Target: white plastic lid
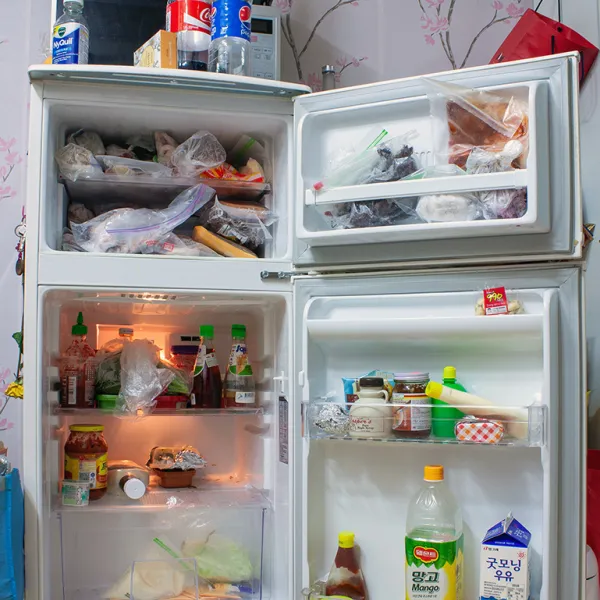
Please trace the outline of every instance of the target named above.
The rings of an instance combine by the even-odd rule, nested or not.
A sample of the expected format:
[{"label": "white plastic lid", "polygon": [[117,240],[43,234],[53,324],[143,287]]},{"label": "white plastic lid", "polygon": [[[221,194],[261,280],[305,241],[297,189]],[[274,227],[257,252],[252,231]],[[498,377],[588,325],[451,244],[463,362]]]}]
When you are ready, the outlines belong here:
[{"label": "white plastic lid", "polygon": [[146,491],[146,485],[139,479],[131,477],[124,483],[123,488],[124,493],[131,499],[137,500],[143,497]]}]

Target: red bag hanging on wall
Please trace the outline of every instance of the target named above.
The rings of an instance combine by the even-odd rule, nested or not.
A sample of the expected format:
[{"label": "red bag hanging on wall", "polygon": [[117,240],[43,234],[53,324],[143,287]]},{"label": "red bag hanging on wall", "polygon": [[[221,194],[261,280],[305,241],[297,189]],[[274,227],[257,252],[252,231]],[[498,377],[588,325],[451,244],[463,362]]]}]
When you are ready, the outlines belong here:
[{"label": "red bag hanging on wall", "polygon": [[587,456],[587,540],[587,544],[593,549],[596,556],[600,556],[600,450],[593,450],[589,449]]},{"label": "red bag hanging on wall", "polygon": [[529,8],[516,24],[493,57],[490,64],[538,57],[572,51],[578,51],[580,55],[580,84],[582,83],[598,55],[599,49],[573,30],[559,22],[542,15]]}]

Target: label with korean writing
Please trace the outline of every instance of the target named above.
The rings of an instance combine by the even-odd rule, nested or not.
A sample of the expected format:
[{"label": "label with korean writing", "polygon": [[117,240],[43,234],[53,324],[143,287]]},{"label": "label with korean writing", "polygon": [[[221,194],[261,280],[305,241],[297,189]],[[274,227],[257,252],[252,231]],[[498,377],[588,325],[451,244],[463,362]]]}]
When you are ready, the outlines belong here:
[{"label": "label with korean writing", "polygon": [[528,548],[524,548],[489,544],[482,544],[480,568],[480,595],[483,600],[528,600],[529,596]]},{"label": "label with korean writing", "polygon": [[411,538],[407,536],[405,540],[406,566],[406,600],[463,600],[463,537],[451,542],[430,542]]},{"label": "label with korean writing", "polygon": [[497,287],[495,288],[491,288],[484,290],[484,309],[485,315],[491,315],[508,314],[508,303],[505,287]]}]

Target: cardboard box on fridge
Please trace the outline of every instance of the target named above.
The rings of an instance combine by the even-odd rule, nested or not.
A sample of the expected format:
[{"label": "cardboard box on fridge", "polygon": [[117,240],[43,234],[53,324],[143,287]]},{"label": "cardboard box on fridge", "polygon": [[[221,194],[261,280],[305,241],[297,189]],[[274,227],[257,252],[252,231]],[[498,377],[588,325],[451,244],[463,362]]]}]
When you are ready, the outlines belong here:
[{"label": "cardboard box on fridge", "polygon": [[531,533],[509,513],[507,518],[489,529],[482,542],[480,569],[480,600],[530,600],[530,575],[529,566]]},{"label": "cardboard box on fridge", "polygon": [[134,53],[134,66],[144,67],[165,68],[177,69],[177,34],[173,32],[168,32],[164,30],[160,30],[139,48]]}]

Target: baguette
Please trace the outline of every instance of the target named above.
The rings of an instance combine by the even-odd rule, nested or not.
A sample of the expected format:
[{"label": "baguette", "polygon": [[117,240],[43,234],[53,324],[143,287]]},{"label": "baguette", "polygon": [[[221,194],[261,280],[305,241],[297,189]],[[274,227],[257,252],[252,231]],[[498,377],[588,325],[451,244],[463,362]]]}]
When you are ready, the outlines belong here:
[{"label": "baguette", "polygon": [[246,248],[231,241],[217,234],[211,232],[202,226],[197,226],[193,228],[192,237],[195,241],[203,244],[222,255],[227,257],[248,258],[257,258],[256,254]]}]

